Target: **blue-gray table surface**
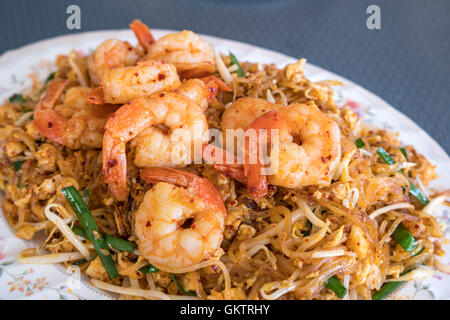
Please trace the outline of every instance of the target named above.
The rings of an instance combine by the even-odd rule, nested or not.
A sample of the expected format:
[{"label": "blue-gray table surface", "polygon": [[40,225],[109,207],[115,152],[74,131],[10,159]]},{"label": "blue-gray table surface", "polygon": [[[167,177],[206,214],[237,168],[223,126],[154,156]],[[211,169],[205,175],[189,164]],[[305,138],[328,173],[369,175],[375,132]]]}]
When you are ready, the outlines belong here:
[{"label": "blue-gray table surface", "polygon": [[[294,57],[306,57],[308,61],[343,76],[368,89],[411,118],[430,134],[449,154],[450,150],[449,126],[450,82],[450,0],[258,0],[162,0],[158,1],[148,0],[20,0],[10,1],[2,0],[0,4],[0,30],[1,34],[0,53],[43,39],[59,35],[93,30],[126,28],[132,19],[139,18],[154,28],[179,29],[190,29],[197,32],[245,42],[278,51]],[[81,30],[68,30],[66,26],[66,8],[74,3],[81,8]],[[381,30],[369,30],[366,26],[366,8],[373,3],[381,8]]]}]

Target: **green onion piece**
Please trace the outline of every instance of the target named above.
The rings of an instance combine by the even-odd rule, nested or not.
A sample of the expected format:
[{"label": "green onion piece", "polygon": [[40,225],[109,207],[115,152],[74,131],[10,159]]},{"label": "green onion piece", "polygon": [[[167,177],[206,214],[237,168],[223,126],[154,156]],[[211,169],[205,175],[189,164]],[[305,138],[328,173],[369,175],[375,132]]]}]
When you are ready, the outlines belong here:
[{"label": "green onion piece", "polygon": [[[102,234],[108,247],[111,248],[121,251],[129,252],[132,253],[135,248],[136,245],[132,242],[106,234]],[[75,226],[71,229],[75,234],[86,239],[88,239],[86,235],[86,234],[82,228]]]},{"label": "green onion piece", "polygon": [[30,120],[34,120],[34,114],[32,114],[29,118]]},{"label": "green onion piece", "polygon": [[395,163],[395,162],[389,153],[385,151],[382,147],[379,147],[376,152],[377,152],[378,155],[383,159],[385,163],[390,164],[390,165]]},{"label": "green onion piece", "polygon": [[26,101],[21,94],[16,94],[12,95],[9,99],[10,104],[11,103],[18,102],[18,103],[22,103],[26,102]]},{"label": "green onion piece", "polygon": [[238,67],[237,72],[238,77],[242,77],[241,78],[245,77],[245,75],[240,64],[234,54],[230,52],[229,55],[232,63]]},{"label": "green onion piece", "polygon": [[426,206],[429,202],[429,200],[425,194],[418,188],[414,185],[415,184],[410,183],[410,194],[414,196],[423,206]]},{"label": "green onion piece", "polygon": [[[397,282],[387,282],[383,284],[379,291],[378,291],[372,295],[372,300],[382,300],[395,291],[398,287],[404,283],[404,281],[401,281]],[[413,270],[409,270],[400,274],[400,276],[402,276],[408,273]]]},{"label": "green onion piece", "polygon": [[106,243],[109,247],[120,251],[132,253],[135,248],[136,245],[132,242],[119,238],[109,235],[105,234],[102,236],[104,236]]},{"label": "green onion piece", "polygon": [[46,84],[52,80],[53,80],[55,76],[55,72],[54,72],[50,74],[45,81],[45,85]]},{"label": "green onion piece", "polygon": [[84,197],[88,197],[89,195],[89,189],[86,189],[82,191],[82,196]]},{"label": "green onion piece", "polygon": [[406,160],[408,160],[408,156],[407,155],[406,149],[402,147],[403,148],[399,148],[399,149],[404,156]]},{"label": "green onion piece", "polygon": [[378,291],[372,295],[372,300],[382,300],[384,299],[393,292],[401,285],[405,282],[385,282],[387,283],[383,284],[379,291]]},{"label": "green onion piece", "polygon": [[363,148],[365,145],[364,141],[360,138],[358,138],[355,142],[355,143],[358,149],[359,148]]},{"label": "green onion piece", "polygon": [[192,296],[196,296],[196,293],[192,291],[185,291],[178,282],[175,277],[173,273],[170,273],[170,275],[172,279],[175,283],[178,289],[185,295]]},{"label": "green onion piece", "polygon": [[409,252],[417,248],[418,244],[416,240],[409,232],[404,226],[401,222],[396,229],[393,234],[393,238],[397,241],[405,251]]},{"label": "green onion piece", "polygon": [[85,239],[87,239],[86,233],[85,232],[81,227],[75,226],[70,229],[77,235]]},{"label": "green onion piece", "polygon": [[72,185],[61,190],[63,194],[75,212],[88,238],[92,243],[106,270],[110,279],[113,279],[119,276],[117,269],[111,256],[105,249],[107,249],[106,243],[92,215],[87,206],[78,192]]},{"label": "green onion piece", "polygon": [[344,298],[347,293],[347,290],[343,285],[339,279],[335,276],[333,276],[328,279],[325,285],[325,287],[326,287],[336,293],[337,295],[340,299]]},{"label": "green onion piece", "polygon": [[24,160],[19,160],[21,161],[15,161],[13,164],[14,169],[16,172],[19,171],[22,166],[24,162]]},{"label": "green onion piece", "polygon": [[150,264],[148,265],[143,267],[139,269],[139,271],[146,274],[151,273],[159,272],[159,269]]},{"label": "green onion piece", "polygon": [[85,263],[88,262],[86,259],[83,259],[76,261],[70,264],[73,266],[77,266]]}]

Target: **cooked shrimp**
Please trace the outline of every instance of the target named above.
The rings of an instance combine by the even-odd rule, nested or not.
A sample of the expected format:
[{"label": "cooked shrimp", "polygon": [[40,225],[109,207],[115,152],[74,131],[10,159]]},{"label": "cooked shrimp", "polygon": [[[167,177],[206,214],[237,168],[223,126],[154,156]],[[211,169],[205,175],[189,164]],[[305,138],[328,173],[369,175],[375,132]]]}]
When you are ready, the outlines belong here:
[{"label": "cooked shrimp", "polygon": [[82,87],[73,87],[67,90],[62,105],[57,105],[62,95],[68,81],[57,79],[49,83],[45,96],[41,100],[38,104],[34,112],[34,118],[33,122],[38,131],[43,135],[52,141],[74,149],[79,148],[82,144],[89,147],[100,148],[102,145],[103,127],[108,118],[116,108],[110,105],[105,105],[101,106],[86,104],[85,97],[90,89]]},{"label": "cooked shrimp", "polygon": [[[278,163],[278,170],[273,174],[269,175],[270,184],[291,188],[299,188],[311,185],[328,185],[331,181],[331,173],[340,161],[340,131],[336,123],[324,113],[320,111],[314,103],[302,104],[293,104],[287,107],[269,103],[261,99],[249,98],[243,98],[238,100],[225,111],[222,120],[222,129],[257,129],[268,129],[266,142],[270,143],[270,133],[272,129],[279,129],[279,153],[271,153],[271,163]],[[215,165],[216,169],[240,181],[243,175],[247,178],[247,185],[250,193],[257,198],[267,194],[267,177],[261,174],[261,166],[259,159],[256,164],[250,164],[248,160],[249,143],[245,143],[247,150],[243,168],[236,165]]]},{"label": "cooked shrimp", "polygon": [[215,53],[213,48],[209,43],[193,32],[185,30],[179,33],[174,33],[168,34],[154,41],[149,29],[140,20],[135,20],[130,26],[134,32],[140,43],[143,46],[147,53],[143,59],[162,60],[175,65],[181,78],[193,78],[205,76],[211,74],[215,71]]},{"label": "cooked shrimp", "polygon": [[191,163],[194,158],[201,157],[194,154],[194,145],[199,145],[200,152],[203,139],[208,137],[204,134],[208,128],[206,118],[198,104],[184,95],[176,92],[167,92],[157,93],[145,98],[138,98],[123,106],[113,114],[107,123],[103,143],[103,171],[106,183],[109,183],[111,191],[120,200],[124,200],[126,196],[126,161],[125,144],[135,138],[133,143],[136,148],[135,157],[135,164],[139,167],[150,167],[159,166],[181,167]]},{"label": "cooked shrimp", "polygon": [[[319,110],[315,104],[311,102],[306,104],[293,104],[288,107],[266,114],[254,121],[248,128],[261,129],[280,129],[279,154],[272,152],[270,158],[272,164],[278,160],[279,165],[277,171],[268,177],[271,184],[290,188],[298,188],[311,185],[329,185],[331,181],[331,174],[339,162],[341,154],[340,137],[340,131],[338,125],[328,116]],[[248,182],[249,192],[258,197],[267,194],[267,185],[263,181],[267,178],[261,174],[259,163],[255,165],[247,164],[247,160],[244,165]],[[279,159],[274,159],[273,154]]]},{"label": "cooked shrimp", "polygon": [[128,42],[115,39],[109,39],[100,44],[92,54],[88,58],[88,69],[90,78],[95,85],[99,84],[104,73],[113,68],[129,66],[135,65],[139,57],[136,51]]},{"label": "cooked shrimp", "polygon": [[199,79],[190,79],[186,81],[177,89],[175,91],[185,96],[194,101],[201,107],[202,111],[206,110],[210,102],[214,99],[216,95],[219,90],[226,92],[230,92],[231,90],[223,81],[218,78],[213,76],[203,78]]},{"label": "cooked shrimp", "polygon": [[246,129],[254,120],[268,112],[276,110],[281,108],[283,106],[271,103],[264,99],[258,98],[246,97],[238,99],[229,106],[224,112],[222,116],[221,122],[221,126],[223,130],[230,129]]},{"label": "cooked shrimp", "polygon": [[192,266],[216,255],[223,239],[224,221],[226,214],[226,209],[218,192],[208,180],[182,170],[157,168],[142,169],[141,178],[150,182],[159,182],[145,194],[142,204],[135,213],[135,228],[138,239],[137,243],[141,253],[149,262],[162,269],[167,268],[175,268],[180,269]]},{"label": "cooked shrimp", "polygon": [[174,66],[162,61],[149,61],[138,62],[137,66],[110,69],[104,72],[101,82],[103,94],[103,101],[113,104],[124,104],[136,98],[147,96],[163,90],[170,90],[178,87],[180,83],[178,75]]}]

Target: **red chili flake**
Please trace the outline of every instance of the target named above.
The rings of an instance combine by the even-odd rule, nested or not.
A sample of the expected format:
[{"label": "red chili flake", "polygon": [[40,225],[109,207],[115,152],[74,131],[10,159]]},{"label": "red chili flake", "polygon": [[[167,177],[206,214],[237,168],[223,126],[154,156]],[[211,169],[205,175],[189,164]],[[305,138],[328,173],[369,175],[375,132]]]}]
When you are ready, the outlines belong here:
[{"label": "red chili flake", "polygon": [[150,221],[147,221],[146,223],[146,227],[150,227],[151,225]]},{"label": "red chili flake", "polygon": [[132,131],[129,131],[129,132],[130,137],[133,133]]},{"label": "red chili flake", "polygon": [[137,78],[139,75],[139,73],[136,72],[135,75]]},{"label": "red chili flake", "polygon": [[109,159],[107,163],[108,167],[115,167],[113,166],[117,165],[117,160],[113,159]]},{"label": "red chili flake", "polygon": [[162,93],[158,96],[163,97],[166,95],[163,93]]},{"label": "red chili flake", "polygon": [[158,80],[161,81],[165,79],[166,77],[167,76],[163,73],[159,73],[158,76]]},{"label": "red chili flake", "polygon": [[326,163],[327,161],[327,159],[322,156],[321,155],[321,159],[323,163]]},{"label": "red chili flake", "polygon": [[52,128],[53,127],[53,123],[52,122],[48,122],[48,128]]}]

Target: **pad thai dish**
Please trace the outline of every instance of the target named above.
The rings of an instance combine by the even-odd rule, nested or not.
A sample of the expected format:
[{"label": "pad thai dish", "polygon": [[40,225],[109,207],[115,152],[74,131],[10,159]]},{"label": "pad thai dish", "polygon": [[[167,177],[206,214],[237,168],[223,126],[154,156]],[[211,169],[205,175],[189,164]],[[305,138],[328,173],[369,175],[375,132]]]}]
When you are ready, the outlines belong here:
[{"label": "pad thai dish", "polygon": [[55,58],[56,71],[44,82],[35,80],[32,87],[9,98],[0,108],[0,187],[3,193],[2,211],[15,235],[21,239],[39,241],[38,247],[20,252],[19,261],[26,264],[62,264],[67,268],[79,268],[96,288],[118,295],[123,299],[384,299],[407,281],[432,276],[435,271],[449,272],[449,267],[438,260],[448,242],[443,233],[444,227],[434,214],[438,206],[447,204],[448,191],[431,190],[426,186],[436,177],[434,165],[412,146],[402,145],[395,133],[364,124],[349,106],[338,106],[334,100],[332,87],[341,84],[337,81],[310,82],[303,73],[304,58],[281,69],[274,65],[240,61],[233,53],[219,55],[210,44],[192,31],[168,34],[156,40],[145,23],[135,19],[130,26],[137,39],[136,45],[117,39],[107,39],[89,54],[73,51]]}]

